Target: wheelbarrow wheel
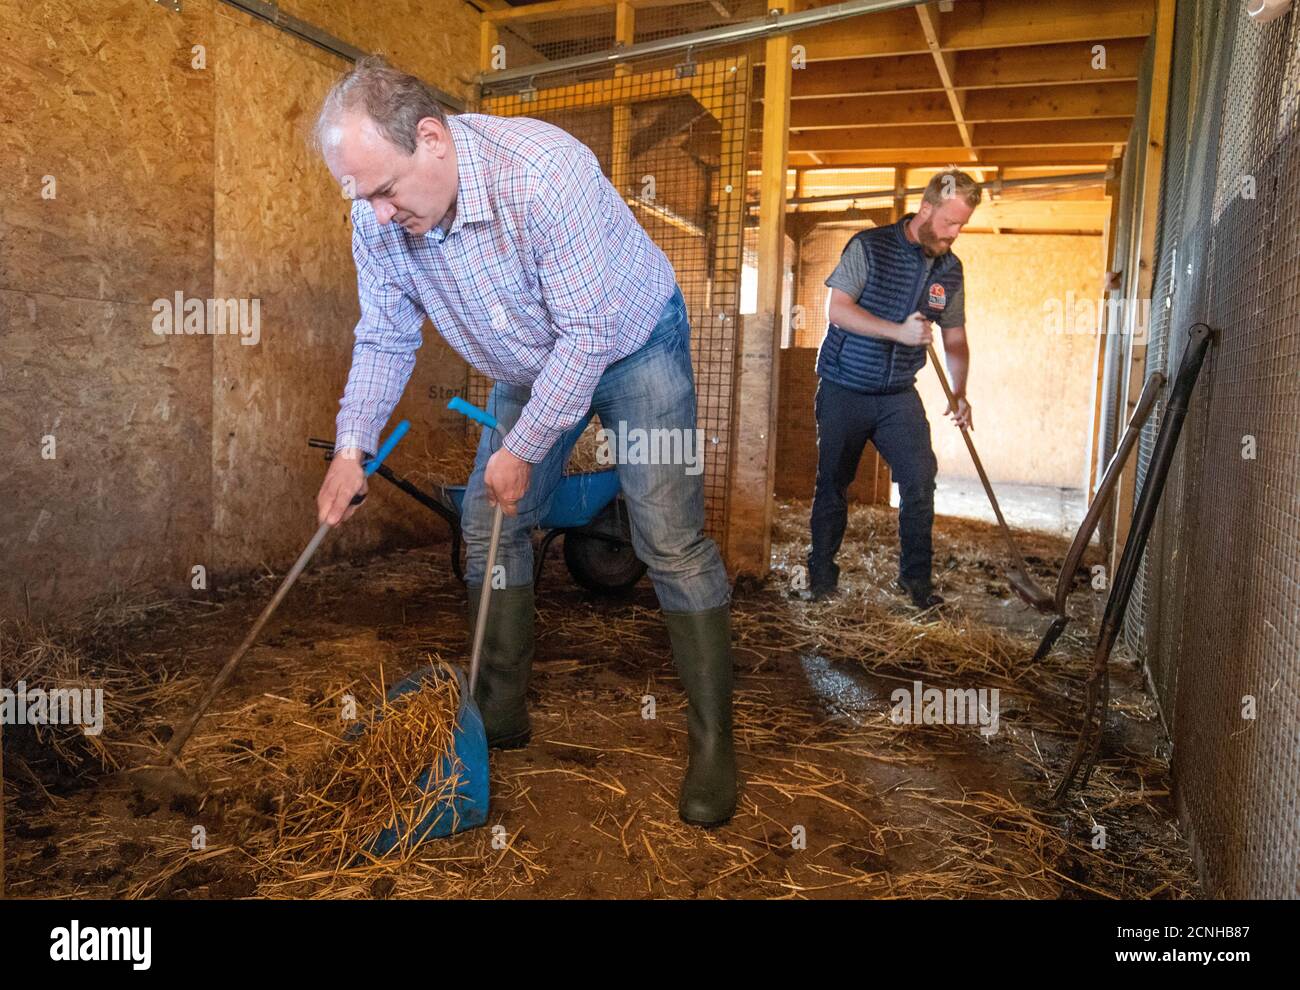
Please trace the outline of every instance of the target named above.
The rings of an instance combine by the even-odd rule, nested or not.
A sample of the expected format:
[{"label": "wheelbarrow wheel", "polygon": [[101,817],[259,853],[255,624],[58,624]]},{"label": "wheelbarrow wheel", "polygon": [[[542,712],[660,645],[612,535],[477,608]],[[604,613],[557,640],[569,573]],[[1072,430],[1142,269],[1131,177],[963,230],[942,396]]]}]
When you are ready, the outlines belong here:
[{"label": "wheelbarrow wheel", "polygon": [[569,532],[564,535],[564,558],[571,575],[580,586],[596,594],[609,595],[625,594],[637,584],[647,571],[646,565],[637,558],[631,544],[624,541],[616,541],[576,532]]}]

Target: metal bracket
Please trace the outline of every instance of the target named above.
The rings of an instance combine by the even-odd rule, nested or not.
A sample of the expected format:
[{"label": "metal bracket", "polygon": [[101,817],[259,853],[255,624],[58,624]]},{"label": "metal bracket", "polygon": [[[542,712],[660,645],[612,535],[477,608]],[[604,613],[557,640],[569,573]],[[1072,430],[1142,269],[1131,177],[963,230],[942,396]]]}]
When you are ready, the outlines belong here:
[{"label": "metal bracket", "polygon": [[681,79],[694,77],[697,72],[697,64],[693,59],[693,46],[687,48],[683,61],[674,67],[676,78]]},{"label": "metal bracket", "polygon": [[182,13],[182,7],[181,0],[154,0],[155,3],[168,9],[175,13]]}]

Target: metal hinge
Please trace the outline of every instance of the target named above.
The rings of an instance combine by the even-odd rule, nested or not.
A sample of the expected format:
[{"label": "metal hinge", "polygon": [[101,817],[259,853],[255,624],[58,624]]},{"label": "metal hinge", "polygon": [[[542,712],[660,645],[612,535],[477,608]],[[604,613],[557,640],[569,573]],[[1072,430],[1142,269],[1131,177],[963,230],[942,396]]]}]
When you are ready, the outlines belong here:
[{"label": "metal hinge", "polygon": [[154,0],[155,3],[168,9],[175,13],[182,13],[182,7],[181,0]]}]

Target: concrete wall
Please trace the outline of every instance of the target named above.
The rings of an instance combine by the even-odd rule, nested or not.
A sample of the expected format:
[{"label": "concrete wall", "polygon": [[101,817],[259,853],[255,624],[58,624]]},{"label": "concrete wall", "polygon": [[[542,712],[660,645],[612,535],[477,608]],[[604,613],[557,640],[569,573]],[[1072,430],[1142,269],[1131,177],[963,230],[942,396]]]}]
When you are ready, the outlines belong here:
[{"label": "concrete wall", "polygon": [[[966,318],[973,364],[968,390],[974,416],[973,440],[993,481],[1079,488],[1085,485],[1092,414],[1096,347],[1095,324],[1079,312],[1077,303],[1097,300],[1102,276],[1101,237],[1028,234],[963,234],[955,245],[966,275]],[[796,302],[803,305],[803,322],[794,335],[799,346],[818,346],[825,332],[825,281],[853,230],[822,227],[803,240],[795,277]],[[932,369],[926,367],[917,380],[929,416],[941,475],[972,478],[976,475],[959,433],[944,416],[946,401]],[[1058,333],[1050,318],[1069,303],[1075,304],[1065,321],[1088,332]]]},{"label": "concrete wall", "polygon": [[[155,3],[0,0],[0,87],[5,94],[0,144],[9,193],[0,204],[0,496],[9,510],[0,517],[0,612],[57,613],[118,589],[187,593],[192,566],[205,566],[211,587],[261,566],[287,567],[314,528],[314,496],[325,466],[305,438],[330,436],[348,366],[357,307],[346,202],[304,141],[319,98],[347,63],[214,0],[187,0],[180,15]],[[286,0],[281,7],[366,50],[379,50],[448,91],[463,97],[477,61],[478,15],[459,0],[406,0],[366,6],[334,0]],[[156,335],[154,301],[186,297],[259,300],[260,341],[248,347],[236,336]],[[384,493],[332,540],[324,555],[434,538],[442,524],[402,495]],[[419,435],[449,421],[434,398],[464,385],[465,367],[426,326],[426,345],[401,408]]]}]

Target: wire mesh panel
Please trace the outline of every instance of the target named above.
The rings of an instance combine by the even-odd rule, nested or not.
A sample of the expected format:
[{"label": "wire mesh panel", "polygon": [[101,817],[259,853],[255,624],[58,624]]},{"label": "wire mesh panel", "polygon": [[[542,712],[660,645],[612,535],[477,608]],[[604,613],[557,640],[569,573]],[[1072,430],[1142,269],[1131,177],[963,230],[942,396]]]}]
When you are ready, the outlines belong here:
[{"label": "wire mesh panel", "polygon": [[820,347],[828,328],[828,302],[830,290],[824,283],[838,264],[848,241],[859,231],[872,224],[864,220],[859,226],[819,225],[807,231],[796,243],[793,273],[791,308],[791,347]]},{"label": "wire mesh panel", "polygon": [[539,66],[566,58],[613,49],[616,38],[616,13],[611,7],[562,17],[533,18],[499,22],[496,26],[498,48],[492,54],[491,70],[513,69],[534,65]]},{"label": "wire mesh panel", "polygon": [[724,3],[714,0],[702,0],[702,2],[673,4],[669,6],[638,8],[636,16],[635,42],[640,43],[721,27],[763,17],[767,14],[768,4],[763,0],[728,0]]},{"label": "wire mesh panel", "polygon": [[[1212,215],[1206,204],[1213,199],[1225,77],[1232,61],[1232,22],[1217,6],[1187,2],[1179,11],[1169,125],[1171,147],[1177,134],[1181,168],[1169,170],[1161,222],[1173,244],[1163,241],[1159,286],[1153,315],[1161,345],[1158,354],[1148,352],[1147,373],[1162,371],[1172,381],[1191,325],[1204,318]],[[1127,623],[1126,640],[1139,644],[1171,731],[1178,714],[1174,706],[1181,636],[1179,599],[1185,584],[1186,558],[1165,551],[1194,535],[1186,532],[1185,501],[1195,495],[1186,488],[1200,451],[1189,446],[1172,466],[1162,507],[1152,533]],[[1143,483],[1165,404],[1162,396],[1143,434],[1138,450],[1139,491]]]},{"label": "wire mesh panel", "polygon": [[[1184,9],[1174,24],[1174,50],[1167,104],[1167,131],[1162,163],[1161,204],[1157,221],[1155,253],[1156,260],[1149,314],[1145,317],[1146,343],[1144,377],[1167,370],[1174,290],[1178,279],[1179,254],[1183,200],[1183,182],[1190,134],[1194,56],[1193,43],[1197,21],[1194,10]],[[1140,658],[1148,657],[1145,629],[1158,605],[1152,586],[1159,582],[1159,559],[1149,546],[1140,563],[1126,617],[1125,636],[1127,644]],[[1139,492],[1145,483],[1164,410],[1164,395],[1160,396],[1139,438],[1135,459],[1136,488]],[[1154,526],[1163,527],[1163,512]],[[1139,300],[1140,307],[1149,303]]]},{"label": "wire mesh panel", "polygon": [[[1178,802],[1189,823],[1211,896],[1300,897],[1300,710],[1300,430],[1300,232],[1292,214],[1300,198],[1300,139],[1295,110],[1300,83],[1300,19],[1294,14],[1268,25],[1254,23],[1239,6],[1189,0],[1179,4],[1168,141],[1170,155],[1162,205],[1156,310],[1168,328],[1166,348],[1148,350],[1149,369],[1175,373],[1192,323],[1204,321],[1216,331],[1164,494],[1161,514],[1152,533],[1141,603],[1131,616],[1173,739]],[[1150,438],[1144,438],[1141,482],[1150,459]]]},{"label": "wire mesh panel", "polygon": [[[706,530],[717,539],[724,534],[736,342],[741,282],[746,139],[749,108],[749,72],[743,56],[709,61],[663,62],[606,69],[604,77],[581,80],[546,78],[546,85],[517,94],[485,97],[482,112],[541,119],[567,130],[590,148],[636,218],[671,261],[688,308],[698,401],[697,422],[705,441]],[[471,395],[483,399],[489,383],[471,374]]]},{"label": "wire mesh panel", "polygon": [[[1136,266],[1131,262],[1140,234],[1140,205],[1138,191],[1143,183],[1152,68],[1152,46],[1147,44],[1140,71],[1135,115],[1123,159],[1120,183],[1120,207],[1114,239],[1114,255],[1111,260],[1112,270],[1123,273],[1123,284],[1119,297],[1127,300],[1137,275]],[[1103,389],[1099,458],[1099,471],[1103,470],[1113,454],[1122,428],[1123,400],[1121,375],[1126,366],[1125,358],[1127,326],[1122,318],[1115,318],[1109,323],[1104,356],[1106,377]]]}]

